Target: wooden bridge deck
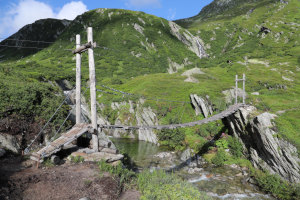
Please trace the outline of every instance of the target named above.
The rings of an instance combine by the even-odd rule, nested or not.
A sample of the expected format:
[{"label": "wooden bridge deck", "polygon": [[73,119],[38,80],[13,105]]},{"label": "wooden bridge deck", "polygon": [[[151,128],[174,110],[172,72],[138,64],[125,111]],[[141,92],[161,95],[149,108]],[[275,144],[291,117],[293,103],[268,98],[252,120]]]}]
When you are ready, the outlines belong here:
[{"label": "wooden bridge deck", "polygon": [[64,146],[69,144],[85,133],[87,132],[91,132],[92,131],[92,127],[91,124],[78,124],[68,131],[64,133],[58,138],[54,141],[52,142],[48,145],[41,149],[37,152],[31,154],[30,158],[35,161],[42,162],[42,161],[44,157],[48,157],[57,152],[61,150]]}]

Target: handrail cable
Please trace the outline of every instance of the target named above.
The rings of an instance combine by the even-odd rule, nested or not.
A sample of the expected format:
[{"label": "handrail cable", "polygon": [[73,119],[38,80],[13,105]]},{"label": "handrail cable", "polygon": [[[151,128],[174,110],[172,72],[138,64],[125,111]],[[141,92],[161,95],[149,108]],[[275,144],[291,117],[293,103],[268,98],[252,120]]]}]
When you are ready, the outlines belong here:
[{"label": "handrail cable", "polygon": [[[69,94],[68,94],[63,101],[59,106],[51,117],[42,128],[31,143],[25,148],[24,152],[27,153],[29,152],[29,149],[36,140],[42,133],[46,127],[47,127],[50,122],[54,117],[56,114],[60,109],[65,102],[69,97]],[[74,87],[71,91],[75,89],[75,87]]]}]

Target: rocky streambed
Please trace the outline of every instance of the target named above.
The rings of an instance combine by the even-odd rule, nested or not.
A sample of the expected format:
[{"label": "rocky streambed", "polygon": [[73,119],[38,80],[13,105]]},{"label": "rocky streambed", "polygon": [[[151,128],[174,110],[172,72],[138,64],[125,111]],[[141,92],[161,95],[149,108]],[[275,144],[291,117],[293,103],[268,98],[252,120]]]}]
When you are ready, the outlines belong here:
[{"label": "rocky streambed", "polygon": [[241,168],[236,165],[226,166],[218,168],[208,164],[200,157],[189,157],[188,153],[177,154],[164,148],[151,143],[130,139],[121,139],[111,138],[119,150],[123,153],[127,154],[131,160],[132,167],[137,171],[140,171],[146,169],[154,170],[159,169],[163,169],[167,171],[176,173],[184,179],[193,184],[201,191],[204,191],[215,199],[222,199],[231,200],[242,199],[246,200],[255,199],[263,199],[261,200],[273,199],[270,195],[262,193],[256,186],[250,183],[251,181],[246,168]]}]

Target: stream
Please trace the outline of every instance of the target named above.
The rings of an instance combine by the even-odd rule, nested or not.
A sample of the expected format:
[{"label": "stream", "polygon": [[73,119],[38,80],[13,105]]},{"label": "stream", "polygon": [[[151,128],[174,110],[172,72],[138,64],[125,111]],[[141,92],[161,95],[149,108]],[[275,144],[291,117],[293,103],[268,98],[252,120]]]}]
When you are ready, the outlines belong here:
[{"label": "stream", "polygon": [[140,171],[146,169],[154,170],[157,169],[163,169],[167,171],[173,170],[178,175],[189,182],[195,185],[200,191],[204,191],[214,199],[235,200],[252,200],[256,199],[267,200],[274,199],[270,195],[262,193],[257,187],[247,182],[248,174],[245,168],[243,169],[236,165],[227,166],[216,168],[206,163],[201,157],[193,160],[182,161],[181,157],[174,152],[170,151],[167,149],[148,142],[141,141],[130,139],[124,139],[110,138],[114,143],[121,153],[125,153],[130,157],[135,170]]}]

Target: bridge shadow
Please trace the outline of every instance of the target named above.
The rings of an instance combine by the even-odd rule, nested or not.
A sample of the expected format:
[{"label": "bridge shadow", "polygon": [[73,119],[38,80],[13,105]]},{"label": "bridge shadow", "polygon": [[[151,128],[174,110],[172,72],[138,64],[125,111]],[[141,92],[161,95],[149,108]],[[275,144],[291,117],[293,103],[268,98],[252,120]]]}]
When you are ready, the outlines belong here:
[{"label": "bridge shadow", "polygon": [[222,135],[222,133],[224,133],[226,129],[226,127],[223,127],[213,138],[205,143],[199,151],[198,153],[177,165],[165,171],[169,173],[178,171],[184,168],[185,167],[189,166],[190,163],[195,161],[197,165],[198,166],[199,166],[203,163],[200,163],[201,156],[207,152],[209,151],[209,147],[213,146],[216,140],[218,140]]}]

